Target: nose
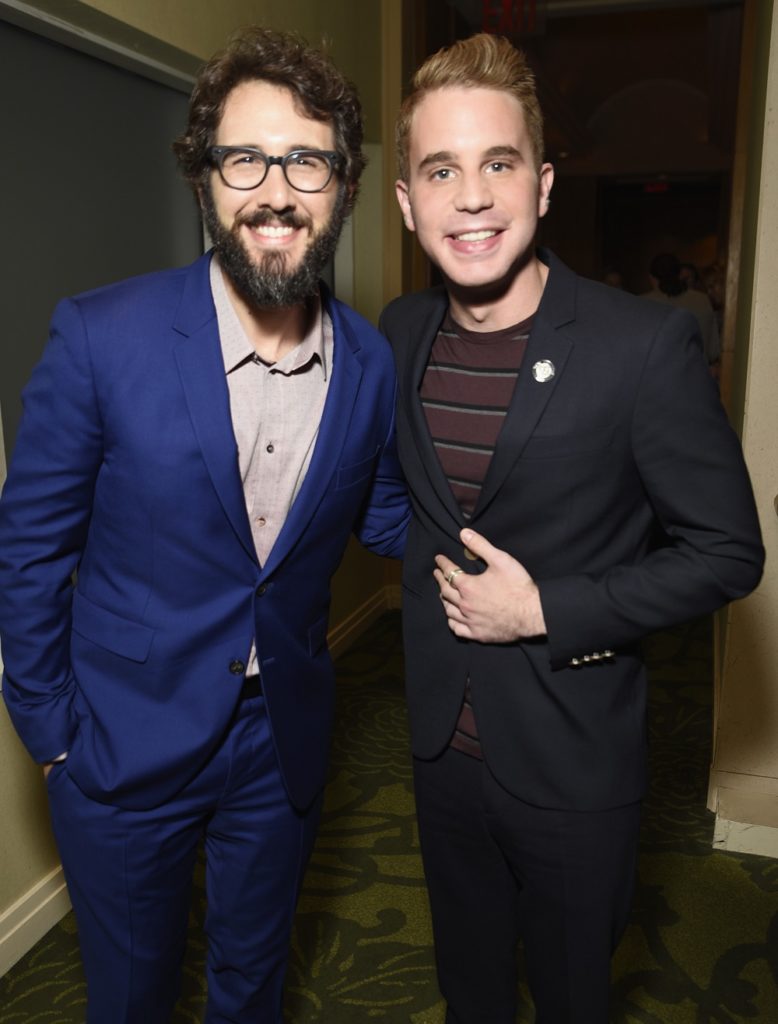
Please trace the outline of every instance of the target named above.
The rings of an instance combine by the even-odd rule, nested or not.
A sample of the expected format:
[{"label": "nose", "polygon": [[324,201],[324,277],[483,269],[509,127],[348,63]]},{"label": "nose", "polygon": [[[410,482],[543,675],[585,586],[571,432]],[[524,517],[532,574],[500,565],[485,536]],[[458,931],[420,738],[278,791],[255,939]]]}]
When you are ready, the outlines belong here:
[{"label": "nose", "polygon": [[265,178],[255,190],[256,196],[261,205],[265,205],[275,210],[287,209],[294,206],[294,190],[287,180],[280,163],[273,162],[268,167]]},{"label": "nose", "polygon": [[479,170],[471,172],[463,171],[458,180],[458,188],[455,198],[455,204],[457,209],[464,212],[476,212],[493,206],[493,197],[487,176]]}]

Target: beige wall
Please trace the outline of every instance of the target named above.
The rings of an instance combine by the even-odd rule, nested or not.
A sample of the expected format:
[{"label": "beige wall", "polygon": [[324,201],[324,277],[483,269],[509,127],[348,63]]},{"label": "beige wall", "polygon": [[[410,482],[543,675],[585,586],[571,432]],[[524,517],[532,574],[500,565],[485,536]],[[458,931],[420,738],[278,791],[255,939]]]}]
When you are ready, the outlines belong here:
[{"label": "beige wall", "polygon": [[759,3],[757,37],[760,43],[754,62],[757,80],[764,89],[764,77],[759,78],[759,68],[768,67],[765,95],[756,89],[753,101],[758,131],[752,141],[752,171],[745,220],[738,330],[748,331],[745,337],[738,336],[738,365],[734,409],[743,413],[742,439],[754,486],[767,553],[765,576],[756,593],[730,607],[726,620],[722,670],[718,685],[711,804],[720,819],[717,831],[724,846],[729,821],[762,828],[733,831],[729,848],[741,848],[739,834],[761,836],[759,850],[778,856],[778,612],[778,520],[774,503],[778,488],[778,403],[775,392],[778,375],[778,345],[774,342],[778,310],[778,162],[778,18],[771,23],[772,3]]},{"label": "beige wall", "polygon": [[355,256],[353,305],[375,325],[385,303],[382,268],[384,261],[382,224],[385,198],[383,191],[383,160],[384,148],[380,144],[368,143],[364,148],[368,162],[360,182],[360,193],[353,215],[353,239]]},{"label": "beige wall", "polygon": [[241,26],[257,23],[271,27],[298,31],[313,45],[325,43],[337,64],[358,86],[365,113],[367,140],[380,142],[380,85],[381,63],[380,36],[380,0],[328,0],[324,3],[313,0],[82,0],[83,6],[89,6],[153,37],[205,60],[226,42],[230,34]]},{"label": "beige wall", "polygon": [[[3,823],[0,833],[0,918],[21,897],[57,867],[58,857],[49,826],[44,785],[40,769],[30,760],[17,737],[8,717],[4,702],[0,702],[0,819]],[[0,417],[0,485],[4,481],[6,470],[2,431],[2,421]],[[15,920],[8,923],[9,929],[16,926]]]},{"label": "beige wall", "polygon": [[58,857],[48,822],[48,811],[41,769],[31,761],[14,732],[3,703],[0,707],[0,817],[4,824],[0,832],[0,915],[57,866]]}]

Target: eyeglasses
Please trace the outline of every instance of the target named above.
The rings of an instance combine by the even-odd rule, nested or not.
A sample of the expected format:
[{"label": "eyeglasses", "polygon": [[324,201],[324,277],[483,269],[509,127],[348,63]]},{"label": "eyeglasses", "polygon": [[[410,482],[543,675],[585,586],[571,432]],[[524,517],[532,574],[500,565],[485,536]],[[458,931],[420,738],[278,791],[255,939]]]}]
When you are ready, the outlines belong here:
[{"label": "eyeglasses", "polygon": [[342,157],[337,152],[310,150],[295,150],[283,156],[269,156],[255,148],[224,146],[211,146],[208,152],[211,160],[218,170],[224,184],[233,189],[250,190],[259,186],[265,179],[272,164],[280,164],[287,183],[296,190],[308,193],[320,192],[327,187],[335,171],[342,163]]}]

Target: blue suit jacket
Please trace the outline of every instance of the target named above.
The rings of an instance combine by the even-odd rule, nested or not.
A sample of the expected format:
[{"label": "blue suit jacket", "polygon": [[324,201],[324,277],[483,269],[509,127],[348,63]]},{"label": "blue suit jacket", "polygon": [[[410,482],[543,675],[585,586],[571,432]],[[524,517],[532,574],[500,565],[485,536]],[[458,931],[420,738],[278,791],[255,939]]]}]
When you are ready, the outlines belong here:
[{"label": "blue suit jacket", "polygon": [[44,761],[68,750],[67,769],[82,790],[96,799],[138,808],[161,803],[184,785],[210,757],[236,707],[251,640],[255,637],[277,755],[291,801],[304,808],[324,783],[333,705],[333,673],[326,642],[331,580],[352,529],[368,547],[382,554],[400,555],[409,513],[394,448],[394,373],[389,346],[365,320],[325,295],[335,337],[332,377],[311,467],[265,566],[259,566],[245,507],[206,255],[188,268],[148,275],[68,300],[55,311],[50,342],[24,393],[24,414],[0,507],[0,625],[5,666],[4,695],[14,724],[35,760]]}]

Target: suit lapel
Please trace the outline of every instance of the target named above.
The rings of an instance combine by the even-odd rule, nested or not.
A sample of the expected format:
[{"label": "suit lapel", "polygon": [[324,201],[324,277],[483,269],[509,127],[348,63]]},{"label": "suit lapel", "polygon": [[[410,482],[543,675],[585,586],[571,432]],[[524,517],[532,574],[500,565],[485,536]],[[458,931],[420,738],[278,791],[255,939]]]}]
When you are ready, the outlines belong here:
[{"label": "suit lapel", "polygon": [[436,495],[454,521],[457,533],[466,523],[443,470],[432,440],[420,396],[420,388],[429,361],[430,353],[447,308],[448,302],[443,289],[433,294],[433,301],[418,323],[410,326],[407,336],[405,366],[401,370],[400,386],[401,397],[410,425],[412,438],[417,448],[420,463],[427,478]]},{"label": "suit lapel", "polygon": [[334,336],[332,374],[320,423],[318,435],[308,471],[263,569],[263,576],[271,573],[293,548],[315,514],[340,460],[342,450],[349,431],[363,372],[358,356],[360,345],[357,336],[340,315],[337,305],[323,289],[326,309],[332,320]]},{"label": "suit lapel", "polygon": [[207,253],[189,269],[180,306],[173,326],[182,336],[174,350],[188,410],[203,457],[217,495],[238,538],[251,557],[256,561],[256,553],[246,510],[238,461],[238,453],[233,431],[228,392],[215,310],[211,295],[209,273],[210,257]]},{"label": "suit lapel", "polygon": [[[568,339],[545,329],[539,324],[540,330],[532,332],[509,408],[498,439],[474,513],[473,520],[486,508],[496,495],[531,436],[546,407],[563,373],[572,345]],[[543,361],[552,362],[555,372],[553,378],[544,382],[535,379],[532,366]]]},{"label": "suit lapel", "polygon": [[[473,516],[474,521],[493,500],[531,436],[563,374],[573,343],[564,327],[575,319],[576,276],[549,253],[540,250],[539,254],[542,260],[550,265],[550,271],[533,326],[514,392]],[[547,377],[547,362],[553,366],[553,376]]]}]

